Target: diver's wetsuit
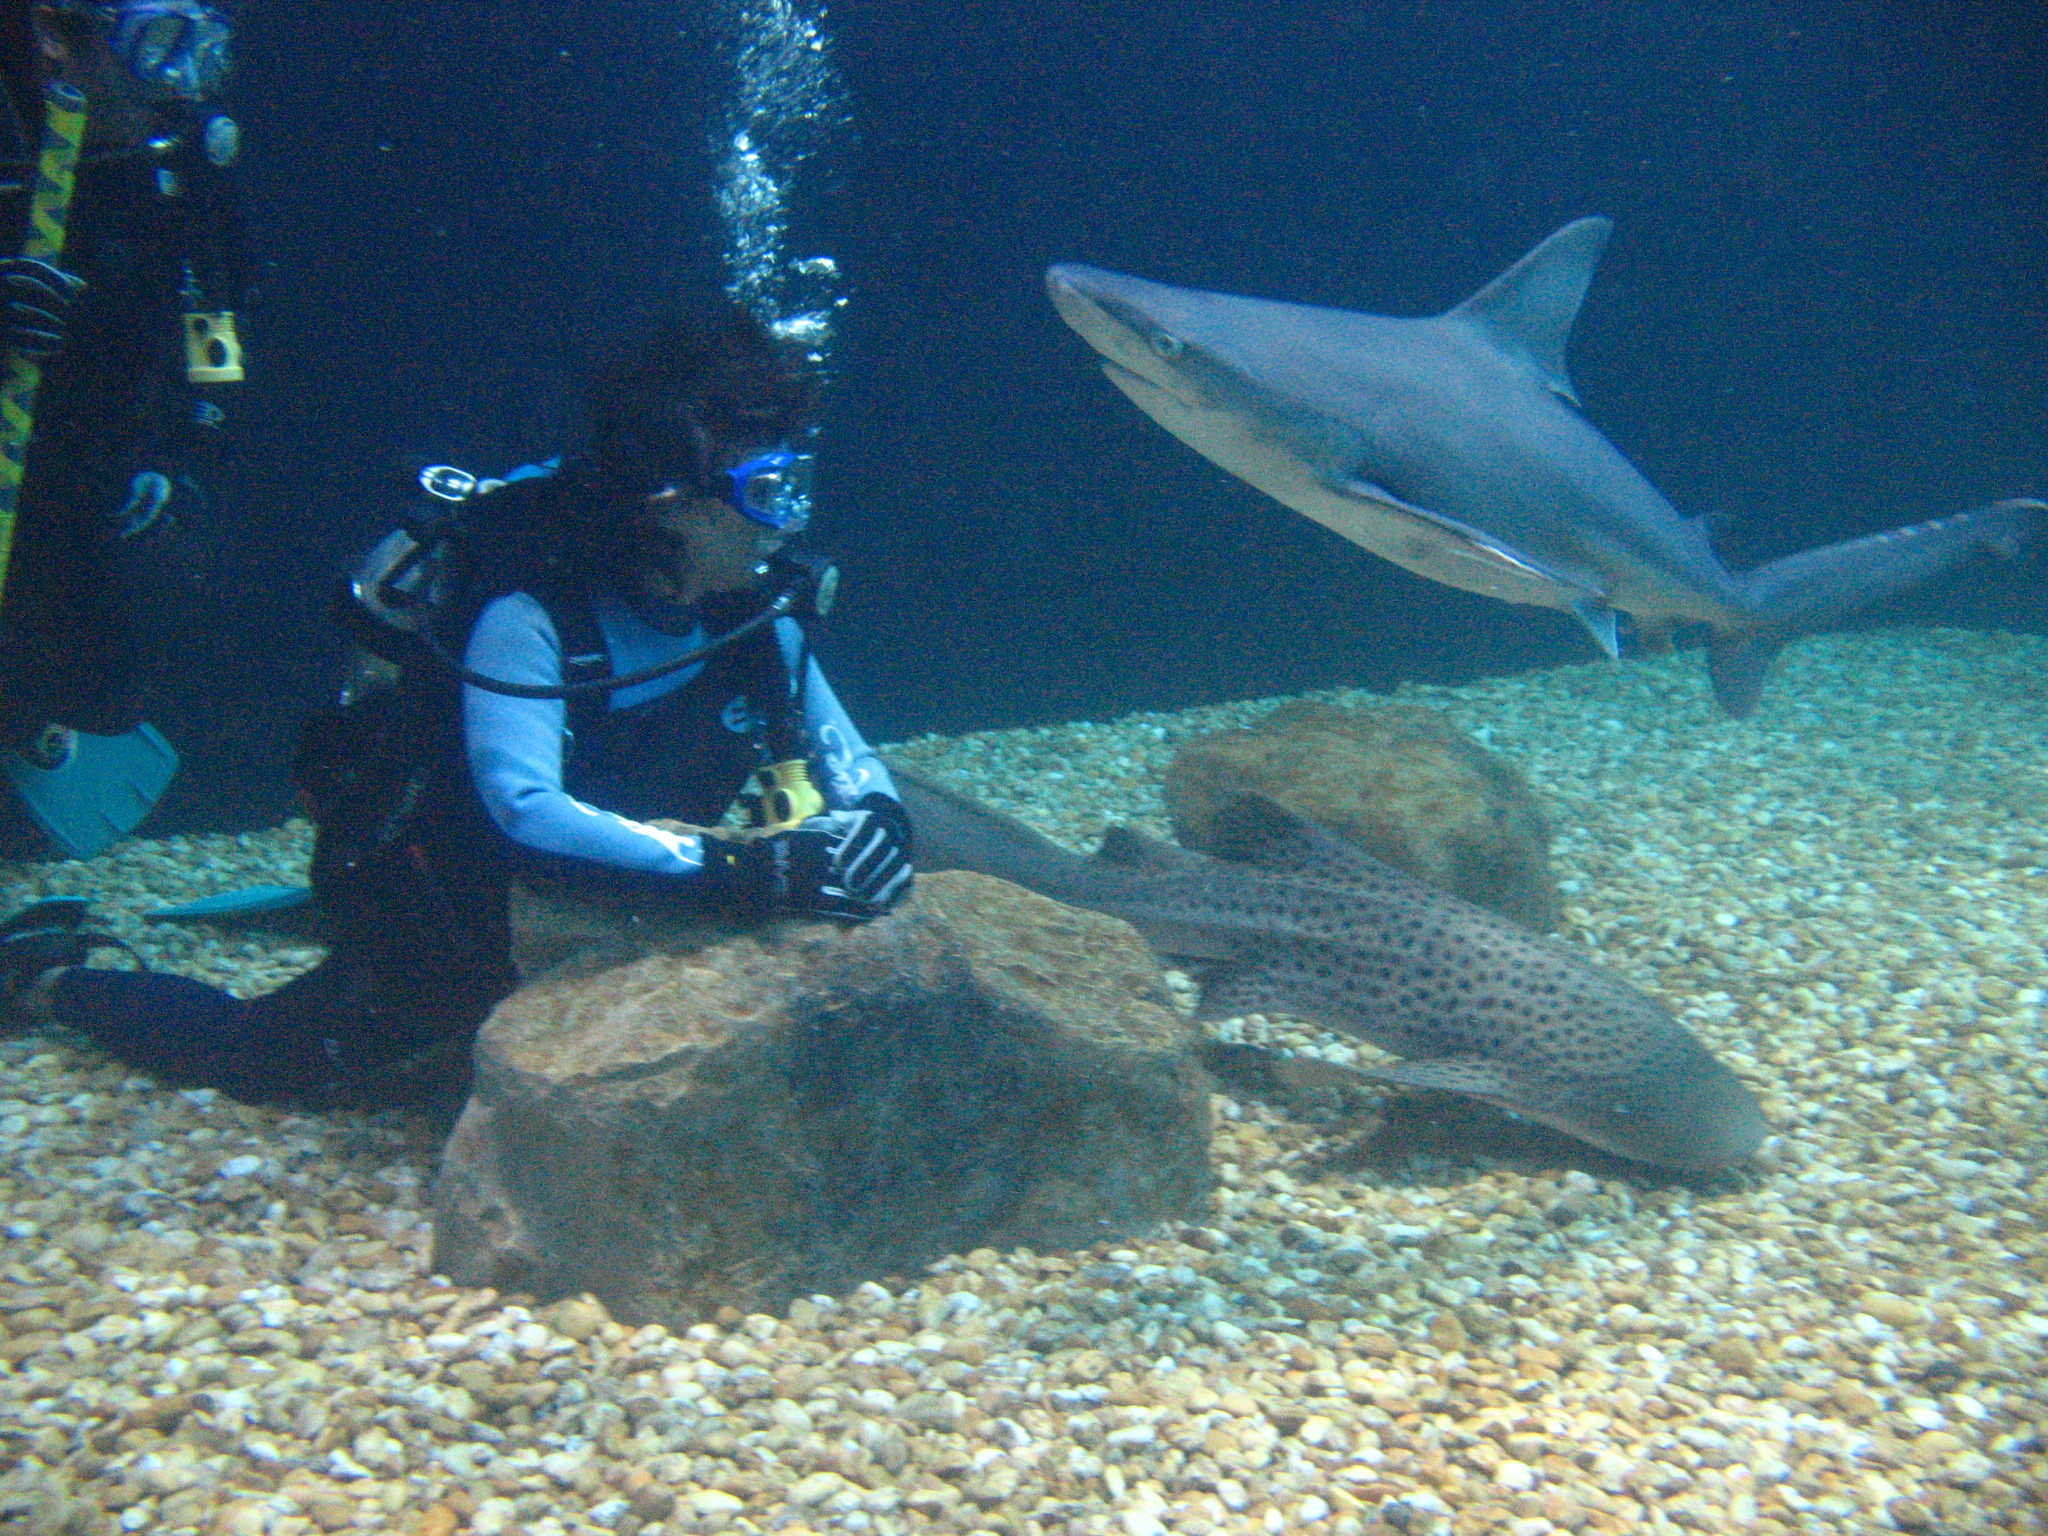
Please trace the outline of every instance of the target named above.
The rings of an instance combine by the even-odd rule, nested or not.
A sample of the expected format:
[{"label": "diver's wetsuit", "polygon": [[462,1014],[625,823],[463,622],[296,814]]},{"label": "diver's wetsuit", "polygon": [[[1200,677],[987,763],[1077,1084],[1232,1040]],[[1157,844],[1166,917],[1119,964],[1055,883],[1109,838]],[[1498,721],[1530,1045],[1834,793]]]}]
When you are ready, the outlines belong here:
[{"label": "diver's wetsuit", "polygon": [[[174,1081],[211,1084],[242,1098],[324,1095],[351,1102],[457,1102],[467,1084],[471,1033],[514,985],[504,883],[515,871],[604,887],[720,895],[699,838],[656,829],[636,817],[715,822],[759,762],[764,700],[802,668],[804,715],[830,807],[847,808],[871,793],[894,794],[886,771],[837,703],[793,621],[788,620],[663,679],[612,695],[610,708],[518,699],[464,687],[461,761],[449,741],[450,771],[428,776],[439,788],[395,840],[369,835],[353,850],[324,818],[313,884],[334,933],[329,959],[273,994],[245,1002],[181,976],[79,968],[62,973],[52,993],[53,1016],[91,1035],[116,1056]],[[577,669],[624,673],[703,645],[706,633],[684,614],[658,627],[620,601],[573,613],[517,592],[489,604],[472,631],[467,666],[510,682],[556,684]],[[423,692],[394,701],[397,731],[430,732],[434,702]]]},{"label": "diver's wetsuit", "polygon": [[[869,793],[895,794],[885,769],[837,702],[793,619],[773,625],[777,656],[763,638],[734,645],[674,675],[613,694],[609,710],[571,710],[563,701],[520,699],[465,686],[463,710],[469,757],[480,799],[496,825],[523,851],[522,863],[545,868],[563,859],[663,879],[690,879],[704,874],[702,839],[648,826],[654,817],[705,825],[716,821],[762,757],[759,742],[772,701],[761,696],[803,669],[804,725],[825,780],[818,786],[830,809],[850,809]],[[573,660],[582,644],[601,647],[615,675],[653,665],[700,646],[708,638],[692,614],[667,614],[612,599],[593,605],[596,634],[563,642],[549,609],[527,593],[516,593],[487,605],[474,629],[466,660],[469,669],[513,683],[552,685],[563,681],[565,648]],[[688,709],[655,707],[656,701],[679,690],[694,702]]]},{"label": "diver's wetsuit", "polygon": [[[209,310],[243,310],[247,278],[243,221],[229,172],[213,165],[197,147],[200,128],[157,141],[163,147],[117,152],[88,149],[78,168],[61,265],[90,285],[69,309],[63,349],[43,366],[0,622],[0,748],[51,721],[100,734],[120,734],[141,719],[136,679],[137,639],[126,568],[168,517],[142,528],[147,505],[128,512],[132,478],[153,469],[178,486],[215,434],[196,421],[204,389],[185,379],[182,322],[188,271]],[[26,191],[35,145],[15,145],[0,174],[0,231],[27,228]]]}]

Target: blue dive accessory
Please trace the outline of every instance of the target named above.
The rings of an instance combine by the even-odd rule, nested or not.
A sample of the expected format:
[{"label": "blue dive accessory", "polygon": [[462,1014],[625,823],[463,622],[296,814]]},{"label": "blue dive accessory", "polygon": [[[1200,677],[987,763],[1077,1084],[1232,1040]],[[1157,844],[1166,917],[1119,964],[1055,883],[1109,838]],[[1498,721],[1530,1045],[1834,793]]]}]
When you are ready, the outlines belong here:
[{"label": "blue dive accessory", "polygon": [[808,524],[811,506],[810,486],[815,457],[780,449],[750,458],[725,472],[730,482],[729,502],[742,516],[782,534],[797,534]]},{"label": "blue dive accessory", "polygon": [[232,25],[221,11],[195,0],[126,0],[111,7],[108,49],[140,84],[157,96],[190,101],[203,101],[218,92],[232,69]]}]

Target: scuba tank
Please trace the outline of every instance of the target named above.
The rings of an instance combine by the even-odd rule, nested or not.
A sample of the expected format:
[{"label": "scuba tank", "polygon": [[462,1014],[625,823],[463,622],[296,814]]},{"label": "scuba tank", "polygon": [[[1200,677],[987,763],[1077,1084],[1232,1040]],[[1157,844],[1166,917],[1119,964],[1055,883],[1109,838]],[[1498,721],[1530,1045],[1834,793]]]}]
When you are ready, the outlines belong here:
[{"label": "scuba tank", "polygon": [[[829,612],[837,593],[838,569],[828,558],[780,551],[767,559],[768,593],[746,596],[747,615],[689,652],[634,671],[551,685],[517,684],[471,671],[455,654],[491,587],[489,566],[521,569],[545,579],[560,532],[537,524],[528,498],[517,493],[519,482],[553,475],[558,460],[487,480],[450,465],[428,466],[418,478],[427,500],[416,515],[375,544],[346,583],[335,606],[344,631],[376,662],[360,661],[342,700],[422,668],[486,691],[517,697],[577,700],[641,685],[683,670],[766,631],[779,617],[820,618]],[[812,779],[803,687],[808,651],[793,669],[784,665],[778,645],[759,646],[760,665],[747,690],[763,713],[762,760],[751,788],[739,797],[760,831],[785,830],[826,809],[824,799]]]},{"label": "scuba tank", "polygon": [[[346,584],[340,605],[340,619],[351,637],[380,657],[400,667],[431,661],[463,682],[487,691],[523,698],[568,698],[635,687],[684,669],[784,618],[823,618],[836,598],[839,571],[828,558],[780,551],[766,560],[771,593],[752,615],[689,652],[632,673],[558,685],[521,685],[475,673],[460,664],[436,630],[451,610],[472,610],[479,604],[472,588],[480,566],[475,545],[481,540],[535,543],[537,531],[510,518],[492,519],[498,490],[552,473],[552,468],[531,467],[502,479],[480,479],[443,464],[421,471],[422,488],[452,509],[432,510],[385,535],[369,552]],[[555,561],[536,559],[540,575]],[[464,611],[464,631],[475,614]]]}]

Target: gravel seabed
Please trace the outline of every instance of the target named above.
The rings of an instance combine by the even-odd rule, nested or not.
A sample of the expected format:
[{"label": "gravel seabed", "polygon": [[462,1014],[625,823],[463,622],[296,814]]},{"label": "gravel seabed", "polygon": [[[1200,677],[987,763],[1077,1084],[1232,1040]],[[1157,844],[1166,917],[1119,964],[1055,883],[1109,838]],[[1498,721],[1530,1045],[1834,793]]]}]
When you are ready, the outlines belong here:
[{"label": "gravel seabed", "polygon": [[[2048,1056],[2042,1044],[2048,902],[2048,639],[1923,630],[1821,639],[1789,651],[1756,719],[1718,718],[1695,655],[1589,666],[1451,690],[1406,688],[1524,767],[1553,820],[1570,937],[1665,1002],[1754,1085],[1776,1132],[1752,1168],[1714,1177],[1660,1177],[1444,1104],[1409,1111],[1408,1149],[1360,1156],[1357,1125],[1294,1123],[1255,1103],[1216,1099],[1218,1196],[1206,1224],[1080,1254],[976,1253],[776,1317],[727,1314],[677,1331],[620,1326],[587,1298],[542,1307],[445,1284],[425,1271],[433,1133],[398,1116],[307,1115],[158,1086],[79,1043],[41,1034],[1,1042],[0,1530],[32,1532],[627,1532],[759,1531],[1222,1532],[2048,1532]],[[1179,739],[1261,715],[1274,701],[901,745],[898,758],[948,775],[1078,846],[1111,817],[1163,832],[1157,780]],[[299,876],[308,829],[133,843],[90,863],[0,867],[5,909],[38,895],[85,893],[155,963],[252,992],[307,965],[319,951],[280,939],[146,926],[139,914],[162,902]],[[1249,1018],[1228,1031],[1340,1060],[1371,1054],[1282,1019]]]}]

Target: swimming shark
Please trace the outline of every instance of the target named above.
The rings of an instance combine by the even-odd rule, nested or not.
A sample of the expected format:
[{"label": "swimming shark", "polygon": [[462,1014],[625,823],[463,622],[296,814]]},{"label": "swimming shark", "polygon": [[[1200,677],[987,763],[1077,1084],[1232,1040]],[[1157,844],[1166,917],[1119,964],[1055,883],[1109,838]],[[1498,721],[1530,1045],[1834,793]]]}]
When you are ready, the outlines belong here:
[{"label": "swimming shark", "polygon": [[1564,364],[1568,337],[1613,224],[1590,216],[1565,225],[1471,297],[1435,318],[1395,318],[1168,286],[1077,263],[1048,268],[1047,290],[1061,317],[1101,355],[1110,381],[1159,424],[1225,470],[1349,540],[1422,576],[1469,592],[1574,613],[1609,656],[1619,656],[1618,612],[1630,614],[1645,647],[1662,648],[1677,625],[1710,625],[1709,670],[1717,700],[1734,717],[1753,711],[1772,658],[1792,638],[1952,569],[1983,547],[2010,556],[2041,526],[2048,503],[2020,498],[1791,555],[1740,575],[1715,556],[1701,521],[1683,516],[1582,416]]},{"label": "swimming shark", "polygon": [[1245,795],[1228,808],[1230,844],[1251,850],[1252,863],[1213,859],[1112,826],[1096,856],[1083,857],[943,783],[891,764],[892,779],[915,829],[920,870],[969,869],[1129,922],[1160,954],[1204,968],[1201,1016],[1220,1019],[1255,1011],[1287,1012],[1357,1036],[1407,1059],[1365,1070],[1379,1081],[1468,1094],[1622,1156],[1653,1164],[1701,1169],[1741,1162],[1756,1150],[1767,1130],[1755,1100],[1727,1067],[1653,1001],[1571,948],[1405,874],[1261,796]]}]

